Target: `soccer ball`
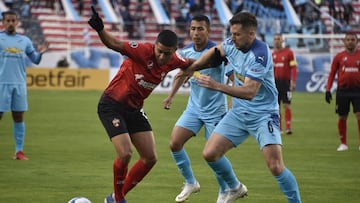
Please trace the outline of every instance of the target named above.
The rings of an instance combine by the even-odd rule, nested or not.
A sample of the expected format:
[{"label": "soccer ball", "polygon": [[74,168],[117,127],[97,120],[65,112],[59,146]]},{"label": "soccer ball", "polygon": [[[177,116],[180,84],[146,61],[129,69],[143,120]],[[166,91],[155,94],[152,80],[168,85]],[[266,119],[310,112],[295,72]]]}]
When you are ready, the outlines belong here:
[{"label": "soccer ball", "polygon": [[92,202],[88,199],[84,197],[75,197],[71,199],[71,201],[70,199],[68,203],[90,203]]}]

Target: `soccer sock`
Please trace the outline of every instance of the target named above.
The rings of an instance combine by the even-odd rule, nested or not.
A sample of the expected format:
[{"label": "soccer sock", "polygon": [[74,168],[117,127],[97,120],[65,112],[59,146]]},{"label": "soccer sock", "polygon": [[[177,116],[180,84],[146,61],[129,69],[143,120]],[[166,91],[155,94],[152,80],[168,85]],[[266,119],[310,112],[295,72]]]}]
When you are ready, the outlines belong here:
[{"label": "soccer sock", "polygon": [[292,113],[290,108],[286,108],[288,109],[285,109],[285,119],[286,129],[291,129],[291,123]]},{"label": "soccer sock", "polygon": [[358,133],[359,139],[359,147],[360,145],[360,120],[357,120]]},{"label": "soccer sock", "polygon": [[123,187],[123,194],[124,196],[141,181],[151,169],[154,165],[146,165],[142,160],[138,160],[133,166],[130,170],[127,177],[126,178]]},{"label": "soccer sock", "polygon": [[218,176],[226,182],[229,187],[229,188],[233,189],[237,187],[240,183],[240,182],[237,178],[234,172],[231,164],[229,160],[224,156],[221,157],[221,158],[214,162],[207,162],[208,164],[216,174]]},{"label": "soccer sock", "polygon": [[282,131],[282,115],[280,110],[279,115],[279,121],[280,127],[280,131]]},{"label": "soccer sock", "polygon": [[177,152],[171,152],[172,155],[180,172],[185,179],[186,183],[193,184],[194,184],[196,180],[193,173],[190,163],[190,160],[184,148],[179,151]]},{"label": "soccer sock", "polygon": [[226,182],[225,181],[225,180],[215,173],[215,176],[219,186],[219,192],[221,193],[225,193],[229,188]]},{"label": "soccer sock", "polygon": [[25,123],[23,122],[14,122],[13,131],[15,143],[16,152],[21,151],[23,151],[24,144],[25,132]]},{"label": "soccer sock", "polygon": [[113,179],[115,198],[116,202],[120,201],[120,200],[124,199],[124,194],[123,196],[122,188],[124,184],[124,180],[125,180],[128,169],[128,165],[127,163],[123,163],[119,158],[114,159],[113,168],[114,179]]},{"label": "soccer sock", "polygon": [[348,120],[344,119],[339,118],[338,121],[338,131],[341,143],[346,145],[347,143],[347,121]]},{"label": "soccer sock", "polygon": [[281,190],[284,194],[288,200],[289,203],[301,203],[300,193],[299,190],[297,182],[294,176],[291,172],[291,171],[286,168],[284,168],[284,169],[280,175],[276,176],[274,176],[278,183]]}]

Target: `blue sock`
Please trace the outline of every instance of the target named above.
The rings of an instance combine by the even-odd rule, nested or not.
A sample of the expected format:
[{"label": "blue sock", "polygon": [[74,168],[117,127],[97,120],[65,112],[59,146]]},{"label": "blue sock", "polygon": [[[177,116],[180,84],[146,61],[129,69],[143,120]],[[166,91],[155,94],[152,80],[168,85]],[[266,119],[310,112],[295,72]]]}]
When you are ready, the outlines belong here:
[{"label": "blue sock", "polygon": [[240,183],[240,182],[237,178],[234,172],[231,164],[229,160],[224,156],[221,157],[221,158],[214,162],[207,162],[208,164],[217,175],[218,176],[226,182],[229,188],[236,188]]},{"label": "blue sock", "polygon": [[23,122],[14,122],[13,131],[15,143],[16,152],[21,151],[23,151],[24,144],[25,132],[25,123]]},{"label": "blue sock", "polygon": [[229,190],[229,188],[226,182],[225,181],[225,180],[215,173],[215,176],[219,186],[219,192],[221,193],[225,193],[228,188]]},{"label": "blue sock", "polygon": [[276,176],[275,177],[275,178],[277,181],[281,190],[285,195],[288,200],[289,203],[301,203],[300,193],[299,190],[297,182],[294,176],[291,172],[291,171],[286,168],[285,167],[283,171],[280,175]]},{"label": "blue sock", "polygon": [[196,180],[193,173],[190,163],[190,160],[184,148],[179,151],[177,152],[171,152],[172,155],[180,172],[185,179],[186,183],[193,184],[194,184]]}]

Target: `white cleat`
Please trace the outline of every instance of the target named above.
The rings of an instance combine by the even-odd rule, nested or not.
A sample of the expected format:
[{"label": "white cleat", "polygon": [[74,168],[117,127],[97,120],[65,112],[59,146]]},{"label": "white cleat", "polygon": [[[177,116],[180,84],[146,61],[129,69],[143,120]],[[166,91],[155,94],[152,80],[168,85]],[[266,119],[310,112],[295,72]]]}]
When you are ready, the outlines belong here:
[{"label": "white cleat", "polygon": [[185,184],[180,194],[176,196],[175,201],[181,203],[179,202],[183,202],[187,200],[191,194],[196,193],[198,193],[200,190],[200,185],[196,180],[196,182],[195,184],[191,184],[185,183]]},{"label": "white cleat", "polygon": [[245,196],[247,196],[247,192],[248,192],[247,188],[244,184],[240,184],[237,188],[233,189],[231,189],[229,190],[225,199],[224,203],[233,203],[236,199],[243,198]]},{"label": "white cleat", "polygon": [[344,151],[348,150],[348,146],[344,144],[340,144],[338,148],[337,147],[337,151]]},{"label": "white cleat", "polygon": [[224,193],[219,193],[218,196],[216,203],[225,203],[225,199],[226,199],[228,193],[226,192]]}]

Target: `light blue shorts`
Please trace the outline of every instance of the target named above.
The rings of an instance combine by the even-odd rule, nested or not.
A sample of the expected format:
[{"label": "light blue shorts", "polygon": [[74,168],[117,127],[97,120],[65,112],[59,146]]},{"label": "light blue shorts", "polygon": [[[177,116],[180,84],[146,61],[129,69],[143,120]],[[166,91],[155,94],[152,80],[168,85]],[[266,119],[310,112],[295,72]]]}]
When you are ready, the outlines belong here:
[{"label": "light blue shorts", "polygon": [[27,93],[27,89],[26,85],[20,84],[0,84],[0,112],[7,112],[12,111],[19,112],[23,112],[28,110]]},{"label": "light blue shorts", "polygon": [[243,112],[235,112],[232,108],[219,123],[213,131],[220,134],[230,140],[234,145],[236,147],[246,140],[247,136],[252,136],[256,140],[259,145],[261,150],[265,145],[272,144],[282,144],[279,123],[279,117],[278,113],[254,114]]},{"label": "light blue shorts", "polygon": [[178,126],[182,127],[189,130],[193,132],[195,136],[199,132],[203,125],[204,127],[205,125],[205,139],[208,139],[210,136],[215,127],[220,121],[224,116],[227,113],[224,113],[221,115],[209,118],[208,116],[202,116],[197,112],[186,109],[183,113],[178,120],[175,125]]}]

